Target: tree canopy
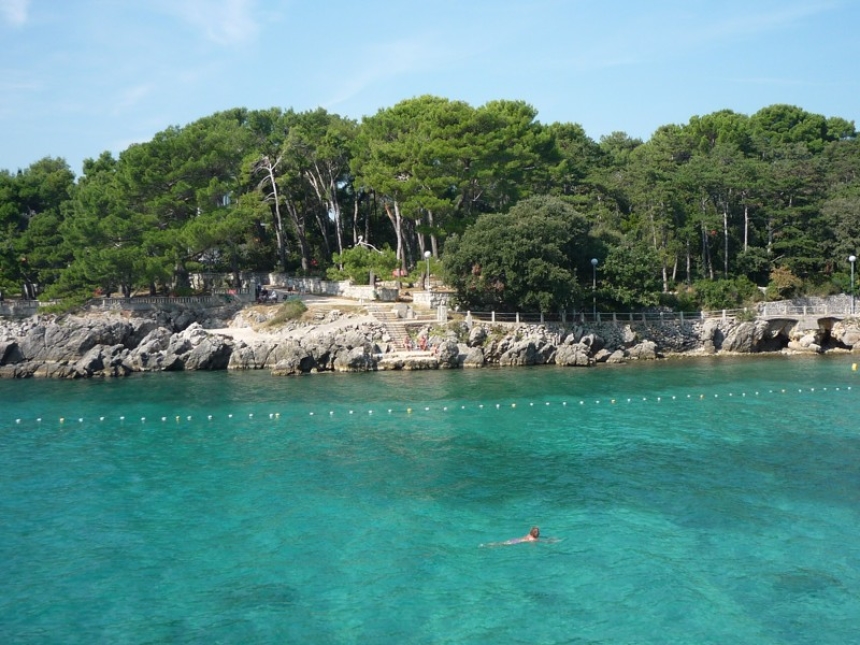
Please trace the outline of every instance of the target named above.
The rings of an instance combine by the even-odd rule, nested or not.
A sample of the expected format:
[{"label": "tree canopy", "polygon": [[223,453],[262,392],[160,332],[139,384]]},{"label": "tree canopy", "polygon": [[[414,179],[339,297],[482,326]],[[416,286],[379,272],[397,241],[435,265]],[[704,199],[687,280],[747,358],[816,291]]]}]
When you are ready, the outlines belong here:
[{"label": "tree canopy", "polygon": [[[191,271],[219,271],[239,281],[244,271],[270,271],[363,277],[369,270],[411,272],[429,251],[464,306],[548,311],[581,307],[594,295],[602,308],[617,310],[715,300],[714,294],[748,294],[755,286],[822,294],[846,288],[847,256],[857,252],[860,239],[860,150],[854,123],[837,116],[817,115],[791,105],[770,105],[749,116],[725,110],[662,126],[645,142],[618,131],[595,142],[575,123],[540,123],[536,109],[522,101],[496,100],[477,107],[436,96],[420,96],[397,103],[357,122],[320,109],[309,111],[232,109],[157,133],[151,140],[87,160],[77,178],[62,158],[44,158],[15,173],[0,170],[0,290],[29,296],[188,290]],[[592,294],[592,257],[598,260],[599,288]]]}]

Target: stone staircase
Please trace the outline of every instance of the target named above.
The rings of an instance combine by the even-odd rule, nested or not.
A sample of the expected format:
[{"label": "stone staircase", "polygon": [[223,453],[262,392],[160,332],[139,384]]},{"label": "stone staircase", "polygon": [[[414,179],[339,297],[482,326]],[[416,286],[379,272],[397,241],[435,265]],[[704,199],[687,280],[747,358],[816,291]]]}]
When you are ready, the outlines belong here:
[{"label": "stone staircase", "polygon": [[368,305],[367,308],[368,313],[376,318],[385,328],[395,347],[402,349],[409,349],[410,342],[406,324],[403,319],[399,318],[396,312],[385,309],[377,305]]},{"label": "stone staircase", "polygon": [[412,345],[408,331],[409,327],[422,326],[432,324],[436,321],[436,317],[432,315],[428,316],[421,316],[413,318],[399,318],[396,312],[377,305],[367,305],[367,312],[384,325],[393,345],[399,349],[411,351],[416,349]]}]

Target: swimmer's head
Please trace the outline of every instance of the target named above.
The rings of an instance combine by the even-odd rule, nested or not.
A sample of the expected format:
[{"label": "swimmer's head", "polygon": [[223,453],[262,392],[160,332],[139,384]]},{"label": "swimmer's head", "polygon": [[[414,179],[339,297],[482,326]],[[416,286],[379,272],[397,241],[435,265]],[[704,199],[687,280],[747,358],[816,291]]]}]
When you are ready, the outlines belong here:
[{"label": "swimmer's head", "polygon": [[540,534],[539,528],[535,526],[536,527],[532,527],[529,533],[529,535],[533,538],[538,538]]}]

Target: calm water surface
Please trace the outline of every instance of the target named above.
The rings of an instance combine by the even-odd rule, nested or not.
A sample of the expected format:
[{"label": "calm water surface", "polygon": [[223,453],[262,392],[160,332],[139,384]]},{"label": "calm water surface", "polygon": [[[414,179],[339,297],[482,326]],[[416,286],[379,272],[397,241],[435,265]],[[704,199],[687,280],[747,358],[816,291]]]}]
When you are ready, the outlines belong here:
[{"label": "calm water surface", "polygon": [[[849,357],[771,359],[716,359],[581,369],[534,368],[273,378],[266,373],[163,374],[104,381],[0,381],[0,643],[31,643],[797,643],[856,643],[860,615],[860,376]],[[534,523],[553,541],[504,547],[480,546],[525,534]]]}]

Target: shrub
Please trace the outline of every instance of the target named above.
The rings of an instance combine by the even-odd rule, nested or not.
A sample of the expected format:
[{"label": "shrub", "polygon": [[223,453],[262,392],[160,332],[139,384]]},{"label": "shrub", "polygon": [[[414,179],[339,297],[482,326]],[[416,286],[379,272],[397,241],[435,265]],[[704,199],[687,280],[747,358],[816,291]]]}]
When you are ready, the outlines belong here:
[{"label": "shrub", "polygon": [[801,279],[796,276],[791,270],[786,267],[775,267],[770,274],[770,281],[767,288],[768,300],[780,300],[789,299],[796,296],[803,283]]},{"label": "shrub", "polygon": [[755,301],[758,297],[758,287],[744,275],[734,279],[712,280],[700,280],[693,285],[696,299],[703,310],[727,309],[739,307],[746,302]]},{"label": "shrub", "polygon": [[270,327],[281,325],[289,321],[296,320],[300,318],[307,311],[307,307],[301,299],[293,298],[284,301],[278,309],[274,316],[266,322],[265,326]]},{"label": "shrub", "polygon": [[70,296],[62,299],[58,302],[44,307],[40,307],[40,313],[51,314],[65,314],[77,311],[81,309],[85,305],[88,300],[88,296],[77,294],[79,295]]}]

